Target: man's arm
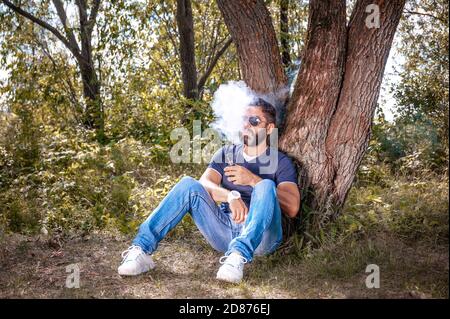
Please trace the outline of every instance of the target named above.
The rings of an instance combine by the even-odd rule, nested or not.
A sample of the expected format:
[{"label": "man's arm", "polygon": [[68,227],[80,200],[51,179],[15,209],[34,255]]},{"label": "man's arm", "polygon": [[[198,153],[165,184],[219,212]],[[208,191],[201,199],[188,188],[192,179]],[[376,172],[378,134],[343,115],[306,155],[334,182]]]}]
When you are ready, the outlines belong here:
[{"label": "man's arm", "polygon": [[[277,188],[277,197],[280,203],[280,207],[285,214],[292,218],[293,218],[297,215],[300,205],[300,194],[298,189],[297,184],[289,182],[281,182]],[[254,187],[262,178],[254,174],[244,167],[239,165],[235,165],[233,166],[229,166],[224,169],[225,174],[229,180],[235,184],[240,185],[248,185]]]},{"label": "man's arm", "polygon": [[220,186],[221,176],[218,172],[211,168],[207,168],[201,177],[199,181],[205,188],[212,197],[214,201],[225,202],[227,201],[227,198],[230,191]]},{"label": "man's arm", "polygon": [[293,183],[287,182],[283,182],[278,185],[277,190],[277,197],[281,208],[284,213],[291,218],[294,218],[298,213],[300,206],[300,193],[297,185]]},{"label": "man's arm", "polygon": [[[214,201],[227,202],[228,196],[230,191],[220,186],[221,179],[221,175],[213,169],[207,168],[201,177],[199,181],[208,192],[211,196]],[[229,203],[229,207],[231,211],[233,220],[237,223],[241,223],[245,221],[248,213],[248,209],[246,205],[241,198],[233,200]]]}]

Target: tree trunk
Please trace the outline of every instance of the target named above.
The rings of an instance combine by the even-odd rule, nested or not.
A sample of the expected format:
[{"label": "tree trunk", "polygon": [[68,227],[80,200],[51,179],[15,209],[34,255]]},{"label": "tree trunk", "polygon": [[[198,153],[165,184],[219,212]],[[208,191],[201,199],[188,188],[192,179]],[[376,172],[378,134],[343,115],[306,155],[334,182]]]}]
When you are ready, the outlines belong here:
[{"label": "tree trunk", "polygon": [[[332,5],[339,6],[339,20],[333,18],[334,9],[328,13],[325,21],[314,20],[314,16],[323,14],[325,8],[321,8],[317,1],[310,1],[310,21],[307,44],[304,53],[303,62],[288,110],[285,130],[280,142],[281,149],[294,156],[300,164],[300,186],[314,196],[306,198],[307,204],[311,209],[317,212],[313,227],[319,227],[325,222],[337,216],[341,211],[357,170],[365,153],[370,136],[370,129],[386,62],[405,1],[401,0],[384,1],[359,0],[354,9],[347,28],[343,19],[345,10],[344,2],[331,1],[327,7]],[[365,10],[370,3],[380,7],[380,28],[367,28],[366,21],[369,15]],[[321,33],[328,20],[332,25],[329,31],[340,40]]]},{"label": "tree trunk", "polygon": [[104,116],[100,91],[101,85],[96,72],[92,55],[92,37],[93,21],[88,17],[87,10],[87,6],[85,0],[77,0],[76,2],[78,7],[80,23],[81,57],[83,58],[79,59],[81,78],[82,76],[83,91],[86,104],[86,108],[84,118],[84,123],[86,127],[96,129],[97,140],[100,142],[104,142],[105,138],[104,133]]},{"label": "tree trunk", "polygon": [[263,1],[247,0],[217,0],[218,5],[228,29],[236,46],[243,78],[250,87],[257,92],[264,93],[276,93],[283,102],[286,98],[286,92],[287,78],[284,72],[275,32],[269,12],[265,6]]},{"label": "tree trunk", "polygon": [[[349,22],[346,26],[346,0],[311,0],[309,4],[309,15],[307,40],[293,94],[288,103],[286,121],[280,141],[280,148],[295,159],[299,167],[299,185],[302,190],[302,202],[315,212],[313,228],[320,227],[322,223],[337,216],[341,211],[357,170],[367,148],[373,116],[387,59],[398,23],[406,0],[358,0]],[[229,1],[217,0],[230,32],[238,48],[239,59],[245,81],[255,91],[267,93],[279,89],[285,78],[282,69],[272,25],[262,0]],[[379,8],[379,27],[372,26]]]},{"label": "tree trunk", "polygon": [[195,57],[194,32],[194,28],[192,12],[191,1],[189,0],[177,0],[177,7],[176,18],[178,29],[180,45],[179,46],[183,85],[183,95],[188,99],[195,100],[198,98],[197,81],[197,73]]},{"label": "tree trunk", "polygon": [[280,0],[280,41],[282,58],[282,62],[285,68],[289,67],[291,63],[290,53],[289,38],[289,0]]},{"label": "tree trunk", "polygon": [[329,124],[336,108],[341,88],[344,67],[347,36],[346,27],[346,7],[345,0],[331,0],[323,1],[311,0],[310,5],[307,39],[302,61],[294,91],[287,107],[287,113],[285,125],[280,141],[280,148],[296,158],[299,163],[299,187],[305,191],[311,187],[318,200],[320,199],[320,206],[324,205],[322,197],[326,197],[327,190],[331,185],[333,174],[327,165],[327,153],[325,147]]},{"label": "tree trunk", "polygon": [[99,141],[103,140],[104,136],[104,121],[101,97],[100,94],[100,83],[98,80],[96,72],[92,65],[86,64],[80,64],[80,71],[82,80],[83,88],[83,95],[85,100],[86,106],[83,122],[85,127],[95,129],[97,132],[97,137]]},{"label": "tree trunk", "polygon": [[[348,29],[348,39],[347,58],[344,73],[344,78],[337,108],[330,124],[329,131],[326,142],[326,148],[332,159],[332,166],[334,175],[331,196],[333,203],[338,207],[342,207],[352,183],[357,170],[366,151],[370,137],[372,122],[378,99],[385,67],[397,27],[405,4],[405,0],[397,0],[381,1],[365,0],[359,1],[351,17]],[[374,3],[380,7],[380,23],[379,28],[368,28],[366,8]]]}]

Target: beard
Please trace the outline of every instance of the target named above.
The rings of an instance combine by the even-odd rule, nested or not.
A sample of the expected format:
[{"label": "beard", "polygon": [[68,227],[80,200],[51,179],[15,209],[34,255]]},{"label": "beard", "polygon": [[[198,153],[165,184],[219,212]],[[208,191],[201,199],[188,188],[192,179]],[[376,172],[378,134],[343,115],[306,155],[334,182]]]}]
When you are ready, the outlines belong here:
[{"label": "beard", "polygon": [[240,133],[241,134],[244,145],[249,146],[256,146],[260,144],[261,142],[265,141],[267,136],[266,131],[265,129],[259,129],[257,133],[256,134],[252,131],[246,134]]}]

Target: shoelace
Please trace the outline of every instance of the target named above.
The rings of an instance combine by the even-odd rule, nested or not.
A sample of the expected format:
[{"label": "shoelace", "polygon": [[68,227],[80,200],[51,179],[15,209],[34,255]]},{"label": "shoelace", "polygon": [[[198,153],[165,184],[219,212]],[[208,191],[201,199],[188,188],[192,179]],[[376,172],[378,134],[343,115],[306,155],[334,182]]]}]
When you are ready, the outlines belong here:
[{"label": "shoelace", "polygon": [[128,256],[131,251],[135,249],[140,249],[138,250],[142,251],[142,248],[141,247],[136,245],[133,245],[131,246],[121,253],[122,261],[123,262]]},{"label": "shoelace", "polygon": [[[227,256],[223,256],[219,259],[219,263],[222,264],[226,263],[226,260],[231,256],[229,255]],[[240,255],[238,255],[241,260],[244,264],[248,262],[246,258]]]}]

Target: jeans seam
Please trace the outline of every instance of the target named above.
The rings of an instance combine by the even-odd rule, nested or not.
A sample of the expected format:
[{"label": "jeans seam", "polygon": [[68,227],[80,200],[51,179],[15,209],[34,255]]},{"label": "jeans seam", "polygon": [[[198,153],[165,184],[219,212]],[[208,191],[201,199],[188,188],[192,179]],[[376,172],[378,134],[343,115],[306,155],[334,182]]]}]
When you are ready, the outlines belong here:
[{"label": "jeans seam", "polygon": [[165,223],[165,225],[161,227],[156,230],[156,234],[157,232],[159,235],[162,230],[163,229],[173,222],[173,220],[174,220],[180,215],[181,211],[185,208],[188,203],[185,203],[175,216],[167,223]]},{"label": "jeans seam", "polygon": [[[219,221],[226,226],[228,227],[231,225],[227,225],[219,216],[218,217],[215,211],[210,205],[206,199],[204,198],[203,197],[201,193],[197,191],[194,191],[190,194],[192,195],[196,195],[200,197],[208,206],[214,213]],[[166,223],[162,226],[157,229],[156,232],[159,234],[162,230],[163,229],[173,222],[180,214],[180,212],[189,204],[189,200],[188,202],[184,204],[178,212],[170,221]]]},{"label": "jeans seam", "polygon": [[[275,211],[275,206],[278,202],[278,199],[275,192],[275,200],[274,206],[273,213],[268,224],[270,226],[271,223],[274,217]],[[281,240],[279,244],[277,239],[277,241],[270,247],[269,252],[269,253],[281,243]],[[281,213],[281,206],[280,208],[280,215]],[[255,252],[257,248],[257,246],[254,251]]]},{"label": "jeans seam", "polygon": [[216,211],[217,206],[215,205],[214,209],[212,206],[211,208],[211,206],[207,199],[205,199],[201,193],[197,191],[195,191],[191,194],[199,196],[208,206],[214,213],[214,214],[219,221],[226,226],[231,228],[229,224],[225,223],[218,215]]},{"label": "jeans seam", "polygon": [[[271,217],[270,218],[269,223],[268,221],[268,225],[270,225],[272,221],[274,216],[273,216],[275,212],[275,207],[273,209],[274,211]],[[278,201],[278,199],[276,195],[276,192],[275,194],[275,198],[274,203],[275,201],[274,206],[275,206],[275,205]]]}]

